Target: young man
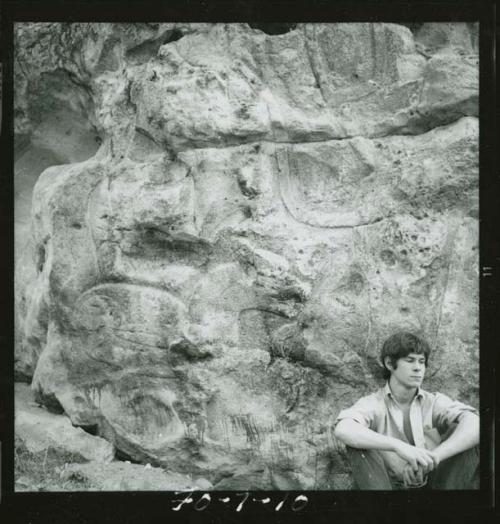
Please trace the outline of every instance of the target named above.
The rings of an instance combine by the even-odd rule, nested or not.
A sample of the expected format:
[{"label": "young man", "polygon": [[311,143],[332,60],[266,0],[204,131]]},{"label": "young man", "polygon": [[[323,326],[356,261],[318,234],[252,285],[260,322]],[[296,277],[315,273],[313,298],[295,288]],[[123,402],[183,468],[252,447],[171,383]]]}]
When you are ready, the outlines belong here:
[{"label": "young man", "polygon": [[402,332],[392,336],[384,343],[381,353],[381,361],[387,381],[386,385],[375,393],[362,398],[351,407],[340,412],[335,422],[334,435],[346,445],[357,488],[364,490],[384,490],[418,488],[425,489],[478,489],[479,451],[479,418],[476,409],[438,393],[429,393],[420,388],[429,358],[430,348],[424,340],[410,333]]}]

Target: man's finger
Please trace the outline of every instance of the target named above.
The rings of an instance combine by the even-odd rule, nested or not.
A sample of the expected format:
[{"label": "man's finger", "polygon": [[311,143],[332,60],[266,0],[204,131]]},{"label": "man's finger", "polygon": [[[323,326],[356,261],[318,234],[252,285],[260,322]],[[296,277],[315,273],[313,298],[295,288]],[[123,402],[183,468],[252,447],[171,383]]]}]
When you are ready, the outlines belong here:
[{"label": "man's finger", "polygon": [[413,484],[413,481],[411,473],[408,472],[405,477],[405,482],[407,486],[409,486]]},{"label": "man's finger", "polygon": [[404,471],[404,480],[406,485],[410,485],[414,483],[413,477],[414,475],[412,470],[410,467],[406,467]]},{"label": "man's finger", "polygon": [[436,467],[439,465],[439,461],[437,457],[434,453],[431,452],[430,455],[432,459],[433,463],[433,466]]},{"label": "man's finger", "polygon": [[433,463],[433,460],[431,456],[427,452],[423,452],[423,457],[425,461],[425,466],[428,467],[432,467]]},{"label": "man's finger", "polygon": [[[422,465],[425,469],[427,467],[427,463],[426,458],[422,456],[418,456],[417,459],[418,463]],[[417,468],[418,470],[418,467]]]}]

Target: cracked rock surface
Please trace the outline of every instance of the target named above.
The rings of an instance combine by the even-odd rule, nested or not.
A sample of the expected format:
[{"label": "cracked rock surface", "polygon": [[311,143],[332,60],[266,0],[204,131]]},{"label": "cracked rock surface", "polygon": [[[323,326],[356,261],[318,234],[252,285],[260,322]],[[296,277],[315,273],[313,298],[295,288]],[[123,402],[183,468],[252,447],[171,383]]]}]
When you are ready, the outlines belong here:
[{"label": "cracked rock surface", "polygon": [[15,35],[16,229],[16,371],[18,378],[30,382],[39,402],[65,413],[75,426],[90,427],[131,460],[208,480],[213,489],[346,489],[346,460],[331,440],[330,425],[339,410],[380,385],[379,348],[386,336],[403,328],[424,334],[434,349],[424,389],[440,391],[478,405],[478,30],[475,24],[430,23],[409,27],[393,24],[301,24],[269,31],[245,24],[95,24],[17,23]]}]

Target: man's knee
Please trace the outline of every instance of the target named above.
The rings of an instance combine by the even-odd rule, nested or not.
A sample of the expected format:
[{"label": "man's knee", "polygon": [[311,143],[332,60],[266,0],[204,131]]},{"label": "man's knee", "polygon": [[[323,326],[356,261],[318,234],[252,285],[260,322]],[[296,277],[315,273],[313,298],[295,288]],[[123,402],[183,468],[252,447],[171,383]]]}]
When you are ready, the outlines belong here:
[{"label": "man's knee", "polygon": [[440,463],[436,471],[432,476],[433,478],[432,487],[436,489],[479,489],[479,446],[475,446],[471,448],[451,457]]},{"label": "man's knee", "polygon": [[352,469],[352,472],[356,487],[355,489],[368,490],[389,490],[393,489],[382,456],[379,451],[375,450],[359,449],[346,446],[347,456]]},{"label": "man's knee", "polygon": [[346,449],[349,460],[373,461],[374,460],[383,464],[383,460],[382,456],[379,451],[375,450],[367,449],[354,448],[346,445]]},{"label": "man's knee", "polygon": [[[479,465],[479,446],[477,445],[462,452],[454,456],[449,458],[448,461],[453,462],[460,465],[460,467],[473,468],[477,468]],[[444,460],[443,464],[446,462]]]},{"label": "man's knee", "polygon": [[349,446],[346,445],[345,448],[348,455],[349,456],[359,454],[364,450],[357,448],[356,448]]},{"label": "man's knee", "polygon": [[349,462],[353,465],[357,463],[360,463],[376,459],[375,453],[371,450],[355,448],[346,445],[346,451]]}]

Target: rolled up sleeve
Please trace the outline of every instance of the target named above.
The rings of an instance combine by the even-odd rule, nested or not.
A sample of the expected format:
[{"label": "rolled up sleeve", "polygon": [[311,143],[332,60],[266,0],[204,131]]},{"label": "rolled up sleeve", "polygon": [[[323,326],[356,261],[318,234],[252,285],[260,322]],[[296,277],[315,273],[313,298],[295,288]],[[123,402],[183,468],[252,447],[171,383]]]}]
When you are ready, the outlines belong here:
[{"label": "rolled up sleeve", "polygon": [[436,393],[436,397],[433,409],[433,426],[437,428],[440,432],[444,432],[449,429],[451,425],[457,422],[462,414],[467,413],[473,413],[477,415],[478,413],[476,409],[468,405],[456,400],[453,400],[444,394]]},{"label": "rolled up sleeve", "polygon": [[360,399],[351,407],[340,411],[334,422],[333,427],[335,428],[339,421],[346,419],[352,419],[366,427],[371,429],[373,428],[377,405],[376,401],[370,397],[364,397]]}]

